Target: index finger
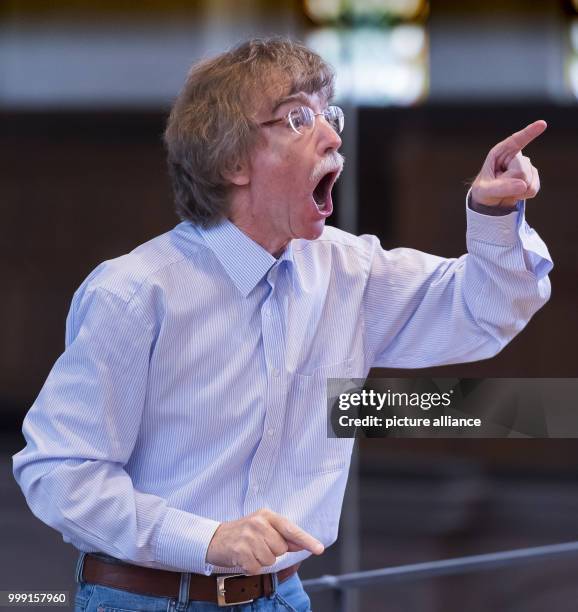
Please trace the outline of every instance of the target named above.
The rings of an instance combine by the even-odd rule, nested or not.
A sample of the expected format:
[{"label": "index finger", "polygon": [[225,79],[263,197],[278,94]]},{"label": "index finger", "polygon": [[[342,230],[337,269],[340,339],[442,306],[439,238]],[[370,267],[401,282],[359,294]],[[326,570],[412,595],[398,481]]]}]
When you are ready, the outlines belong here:
[{"label": "index finger", "polygon": [[268,518],[271,524],[287,541],[297,545],[315,554],[320,554],[324,551],[324,547],[321,542],[287,519],[279,515],[273,515]]},{"label": "index finger", "polygon": [[507,152],[512,156],[516,155],[519,152],[531,142],[545,131],[547,125],[544,120],[537,120],[524,128],[508,137],[499,145],[501,149]]}]

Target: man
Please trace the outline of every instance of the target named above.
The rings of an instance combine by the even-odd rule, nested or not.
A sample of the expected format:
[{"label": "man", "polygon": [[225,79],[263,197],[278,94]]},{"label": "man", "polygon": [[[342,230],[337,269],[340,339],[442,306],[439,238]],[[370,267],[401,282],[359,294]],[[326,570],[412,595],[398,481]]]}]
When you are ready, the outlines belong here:
[{"label": "man", "polygon": [[23,424],[27,446],[14,457],[14,473],[33,512],[82,552],[77,569],[78,609],[216,609],[221,605],[255,600],[266,609],[310,609],[296,572],[299,562],[335,542],[353,441],[326,436],[326,381],[328,377],[365,377],[372,366],[412,368],[488,358],[500,351],[548,298],[550,259],[545,245],[524,221],[524,200],[535,196],[539,188],[538,173],[520,151],[545,129],[545,122],[536,122],[493,147],[473,185],[468,210],[468,255],[448,260],[407,249],[382,250],[376,237],[351,235],[324,225],[332,210],[331,190],[342,168],[341,146],[342,111],[330,105],[334,75],[321,58],[301,45],[284,39],[253,40],[193,67],[171,113],[165,137],[177,208],[183,222],[171,231],[94,270],[76,292],[67,321],[66,346]]}]

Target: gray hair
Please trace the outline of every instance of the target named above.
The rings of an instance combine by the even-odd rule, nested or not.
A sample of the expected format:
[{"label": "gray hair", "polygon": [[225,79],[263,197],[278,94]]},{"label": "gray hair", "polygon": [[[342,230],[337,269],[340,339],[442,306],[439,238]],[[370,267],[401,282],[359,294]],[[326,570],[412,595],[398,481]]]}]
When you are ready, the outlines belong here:
[{"label": "gray hair", "polygon": [[208,227],[228,215],[230,184],[225,175],[247,158],[257,141],[258,125],[252,117],[258,102],[271,93],[273,87],[283,86],[285,96],[302,91],[306,93],[322,93],[328,100],[333,96],[334,78],[333,70],[320,56],[301,44],[283,37],[251,39],[222,54],[193,65],[188,75],[184,86],[173,105],[164,135],[169,172],[174,193],[176,212],[180,218]]}]

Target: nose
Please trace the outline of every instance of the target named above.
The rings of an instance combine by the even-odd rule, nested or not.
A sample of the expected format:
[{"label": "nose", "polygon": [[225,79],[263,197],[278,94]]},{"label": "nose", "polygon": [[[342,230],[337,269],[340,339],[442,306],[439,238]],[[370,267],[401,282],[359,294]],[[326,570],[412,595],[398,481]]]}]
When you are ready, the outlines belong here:
[{"label": "nose", "polygon": [[322,115],[317,118],[317,127],[319,135],[319,139],[318,146],[320,149],[321,154],[325,155],[339,149],[342,143],[341,137]]}]

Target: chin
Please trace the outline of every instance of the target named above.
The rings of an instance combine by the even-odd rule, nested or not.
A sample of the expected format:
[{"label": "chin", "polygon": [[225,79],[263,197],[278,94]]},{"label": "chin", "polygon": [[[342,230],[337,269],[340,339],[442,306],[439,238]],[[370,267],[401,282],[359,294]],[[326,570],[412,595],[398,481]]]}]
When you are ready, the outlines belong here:
[{"label": "chin", "polygon": [[321,236],[323,232],[325,225],[325,220],[320,220],[305,229],[302,233],[301,238],[309,240],[315,240]]}]

